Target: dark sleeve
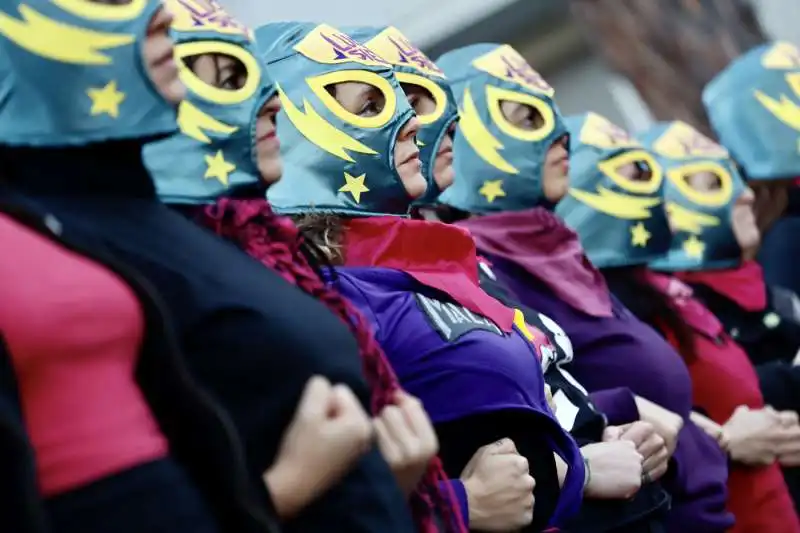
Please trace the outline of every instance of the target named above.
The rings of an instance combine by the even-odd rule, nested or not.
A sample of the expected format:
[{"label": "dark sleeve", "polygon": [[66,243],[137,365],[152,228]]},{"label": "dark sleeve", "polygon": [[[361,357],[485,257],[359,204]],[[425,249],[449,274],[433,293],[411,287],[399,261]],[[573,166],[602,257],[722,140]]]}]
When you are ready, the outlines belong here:
[{"label": "dark sleeve", "polygon": [[468,499],[465,486],[460,479],[455,478],[451,478],[444,481],[439,482],[439,491],[446,497],[451,493],[458,503],[460,514],[465,525],[469,526],[469,514]]},{"label": "dark sleeve", "polygon": [[509,411],[474,415],[448,422],[435,424],[440,446],[439,455],[449,478],[458,478],[473,455],[480,447],[497,441],[503,438],[509,438],[514,442],[519,453],[528,459],[531,474],[537,482],[534,492],[536,502],[533,523],[521,531],[526,533],[544,531],[555,510],[560,494],[558,476],[552,447],[543,436],[548,430],[543,427],[539,431],[534,420],[527,414]]},{"label": "dark sleeve", "polygon": [[626,387],[617,387],[619,388],[609,389],[593,392],[588,395],[598,410],[606,416],[609,425],[621,425],[633,422],[639,420],[639,414],[634,395],[631,390]]},{"label": "dark sleeve", "polygon": [[794,366],[783,361],[774,361],[755,366],[758,375],[765,403],[778,410],[792,410],[796,411],[800,409],[800,367]]},{"label": "dark sleeve", "polygon": [[47,531],[46,519],[37,487],[34,457],[24,428],[15,379],[9,356],[6,352],[2,337],[0,337],[0,473],[0,529],[20,533],[30,533]]}]

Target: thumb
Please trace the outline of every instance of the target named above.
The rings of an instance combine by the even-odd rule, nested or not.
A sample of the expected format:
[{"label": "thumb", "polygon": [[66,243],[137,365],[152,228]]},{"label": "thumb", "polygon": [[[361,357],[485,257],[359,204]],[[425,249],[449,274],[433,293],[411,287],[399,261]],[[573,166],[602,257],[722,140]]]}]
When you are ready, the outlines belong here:
[{"label": "thumb", "polygon": [[329,418],[336,418],[344,416],[362,416],[366,419],[368,418],[361,405],[358,399],[353,392],[348,386],[341,384],[332,387],[330,396],[331,400],[328,415]]},{"label": "thumb", "polygon": [[602,440],[604,442],[615,441],[619,440],[622,434],[622,429],[618,426],[607,426],[603,433]]},{"label": "thumb", "polygon": [[330,382],[325,378],[321,376],[313,376],[308,380],[302,394],[296,413],[296,417],[303,418],[309,420],[318,420],[324,418],[330,406],[331,392],[332,387]]}]

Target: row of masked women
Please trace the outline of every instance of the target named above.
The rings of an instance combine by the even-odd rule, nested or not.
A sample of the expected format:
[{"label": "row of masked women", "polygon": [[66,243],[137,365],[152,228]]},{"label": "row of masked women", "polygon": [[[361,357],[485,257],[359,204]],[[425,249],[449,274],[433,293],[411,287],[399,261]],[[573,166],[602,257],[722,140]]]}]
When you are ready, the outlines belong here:
[{"label": "row of masked women", "polygon": [[395,28],[335,28],[321,23],[271,23],[252,32],[215,3],[198,0],[107,2],[1,0],[0,5],[0,243],[0,518],[3,532],[449,532],[478,531],[659,532],[799,532],[793,467],[800,464],[796,354],[800,344],[795,296],[767,286],[753,258],[760,240],[759,205],[749,187],[777,189],[800,170],[792,118],[800,88],[800,51],[784,42],[760,46],[737,60],[708,86],[703,97],[720,145],[683,122],[663,123],[636,139],[597,114],[562,117],[553,90],[510,45],[476,44],[449,52],[433,63]]}]

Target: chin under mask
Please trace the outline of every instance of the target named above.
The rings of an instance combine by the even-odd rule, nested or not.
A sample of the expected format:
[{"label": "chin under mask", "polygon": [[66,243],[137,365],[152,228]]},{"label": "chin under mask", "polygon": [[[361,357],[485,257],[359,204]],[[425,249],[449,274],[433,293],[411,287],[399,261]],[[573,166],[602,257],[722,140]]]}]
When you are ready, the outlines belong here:
[{"label": "chin under mask", "polygon": [[579,235],[587,255],[594,265],[600,268],[641,265],[665,254],[670,245],[671,235],[662,200],[664,176],[662,166],[653,153],[642,146],[625,131],[595,112],[567,118],[571,138],[570,175],[570,189],[567,196],[559,203],[556,211]]},{"label": "chin under mask", "polygon": [[[687,124],[679,121],[658,124],[640,137],[658,155],[664,166],[666,177],[663,196],[674,235],[667,255],[651,262],[652,268],[664,271],[680,271],[731,268],[740,264],[742,252],[731,227],[732,212],[735,202],[747,187],[726,150]],[[701,172],[707,184],[701,189],[692,183]]]},{"label": "chin under mask", "polygon": [[800,50],[793,44],[786,42],[778,42],[758,46],[736,59],[707,85],[703,92],[703,100],[710,121],[717,136],[736,162],[742,167],[748,180],[764,180],[793,178],[800,175]]},{"label": "chin under mask", "polygon": [[[174,16],[173,33],[175,40],[175,53],[181,79],[187,88],[187,97],[178,107],[178,123],[180,131],[165,139],[148,144],[144,150],[144,159],[153,176],[159,195],[164,202],[174,204],[200,204],[213,202],[221,196],[234,195],[240,190],[259,191],[263,183],[257,166],[256,145],[256,126],[259,110],[276,92],[274,84],[259,61],[251,32],[232,18],[215,2],[192,0],[169,0],[168,5]],[[217,81],[208,84],[189,67],[201,60],[212,66]]]},{"label": "chin under mask", "polygon": [[[440,202],[471,213],[483,214],[495,212],[522,210],[547,204],[543,189],[543,171],[547,153],[553,144],[567,134],[566,126],[553,99],[554,91],[511,46],[497,44],[475,44],[449,52],[436,61],[447,75],[457,100],[460,116],[454,142],[454,160],[455,182],[438,197]],[[523,127],[507,118],[501,108],[504,101],[523,106],[530,114],[530,126]]]},{"label": "chin under mask", "polygon": [[[268,24],[259,28],[256,33],[261,55],[277,82],[282,108],[278,120],[285,171],[282,180],[269,188],[268,199],[278,213],[291,214],[313,211],[357,216],[380,215],[407,215],[411,200],[395,167],[394,154],[401,129],[414,115],[395,77],[390,64],[373,51],[339,30],[323,24],[289,22]],[[373,108],[373,113],[357,113],[338,102],[331,90],[339,84],[348,84],[349,88],[357,87],[359,92],[355,100]]]},{"label": "chin under mask", "polygon": [[158,0],[132,0],[125,4],[107,4],[85,0],[45,0],[15,1],[1,0],[0,6],[0,72],[4,73],[0,82],[0,142],[13,145],[51,146],[76,145],[106,140],[145,137],[172,132],[176,129],[174,107],[159,94],[148,77],[141,50],[151,19],[163,5]]}]

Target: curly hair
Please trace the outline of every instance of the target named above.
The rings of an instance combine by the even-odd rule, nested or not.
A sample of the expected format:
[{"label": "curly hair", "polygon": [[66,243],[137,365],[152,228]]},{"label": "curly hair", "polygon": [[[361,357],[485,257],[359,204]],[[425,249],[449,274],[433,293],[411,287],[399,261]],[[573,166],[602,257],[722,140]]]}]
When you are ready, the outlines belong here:
[{"label": "curly hair", "polygon": [[[252,257],[275,271],[283,278],[323,303],[344,322],[356,339],[359,347],[363,371],[371,390],[371,409],[374,415],[380,413],[384,407],[392,403],[399,388],[397,379],[363,316],[343,297],[324,282],[320,274],[321,265],[330,267],[330,260],[341,261],[342,226],[339,217],[318,218],[305,217],[305,226],[319,248],[305,240],[297,227],[288,218],[275,215],[266,199],[237,199],[223,198],[196,213],[196,220],[220,236],[232,241]],[[438,485],[446,479],[440,460],[436,457],[431,463],[424,478],[410,499],[411,508],[420,533],[434,533],[438,531],[434,515],[438,513],[448,532],[465,533],[455,495],[450,490],[445,498]],[[318,228],[320,232],[314,233],[313,228]]]}]

